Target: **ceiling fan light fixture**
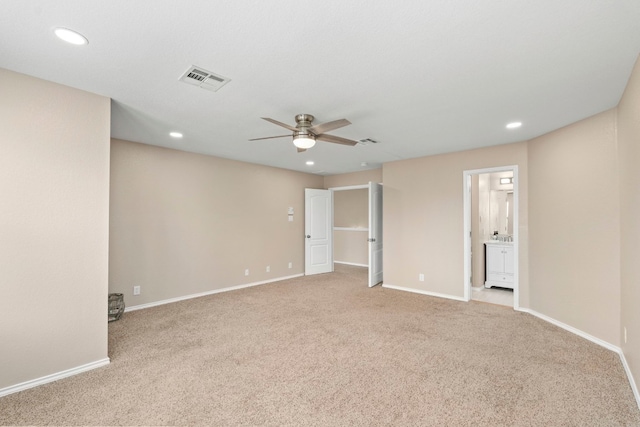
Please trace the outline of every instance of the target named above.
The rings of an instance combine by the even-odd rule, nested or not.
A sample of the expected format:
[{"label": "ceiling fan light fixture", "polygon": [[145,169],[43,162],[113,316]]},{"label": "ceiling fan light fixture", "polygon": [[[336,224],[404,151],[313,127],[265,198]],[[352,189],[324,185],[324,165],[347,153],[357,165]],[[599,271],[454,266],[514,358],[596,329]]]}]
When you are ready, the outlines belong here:
[{"label": "ceiling fan light fixture", "polygon": [[314,137],[313,136],[306,134],[302,134],[298,135],[294,135],[293,138],[293,142],[296,147],[303,149],[308,149],[314,146],[316,142]]}]

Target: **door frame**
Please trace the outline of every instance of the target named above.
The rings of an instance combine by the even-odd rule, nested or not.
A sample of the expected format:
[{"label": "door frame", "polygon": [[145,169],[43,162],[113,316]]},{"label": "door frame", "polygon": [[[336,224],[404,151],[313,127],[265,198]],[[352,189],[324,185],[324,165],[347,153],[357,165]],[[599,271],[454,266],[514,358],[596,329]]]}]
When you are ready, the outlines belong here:
[{"label": "door frame", "polygon": [[[327,189],[333,191],[331,192],[340,191],[352,190],[365,189],[369,189],[369,184],[367,183],[368,184],[354,185],[349,186],[333,187]],[[332,232],[335,227],[334,228],[334,224],[332,224]],[[365,266],[369,269],[370,265]],[[335,209],[335,205],[331,208]],[[368,226],[370,227],[370,223]]]},{"label": "door frame", "polygon": [[463,235],[464,247],[464,281],[463,285],[465,301],[470,301],[472,293],[471,272],[471,176],[480,174],[511,171],[513,175],[513,236],[514,258],[514,304],[513,306],[514,310],[519,310],[520,306],[519,301],[520,292],[519,291],[520,284],[519,277],[519,186],[518,165],[505,166],[489,168],[469,170],[463,171],[463,191],[464,199],[463,203],[464,217]]}]

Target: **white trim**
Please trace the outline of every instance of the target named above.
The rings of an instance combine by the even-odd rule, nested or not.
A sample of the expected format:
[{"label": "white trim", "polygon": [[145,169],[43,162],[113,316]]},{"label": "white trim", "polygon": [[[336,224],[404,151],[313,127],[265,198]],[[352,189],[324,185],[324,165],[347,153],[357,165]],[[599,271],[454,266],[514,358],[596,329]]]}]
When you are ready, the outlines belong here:
[{"label": "white trim", "polygon": [[513,189],[514,199],[513,222],[514,271],[514,281],[513,285],[514,297],[513,309],[518,310],[520,306],[519,301],[519,290],[520,286],[519,273],[519,176],[518,164],[498,167],[470,170],[463,171],[463,243],[464,249],[463,272],[463,287],[464,301],[471,301],[471,289],[472,285],[470,281],[471,275],[471,243],[470,239],[471,227],[471,176],[477,174],[513,171]]},{"label": "white trim", "polygon": [[333,230],[336,231],[369,231],[369,228],[350,227],[333,227]]},{"label": "white trim", "polygon": [[334,263],[339,264],[349,265],[353,266],[364,267],[368,268],[368,265],[366,264],[353,263],[349,262],[341,261],[334,260]]},{"label": "white trim", "polygon": [[0,389],[0,397],[26,390],[32,388],[85,372],[91,370],[108,365],[110,362],[110,358],[107,358],[96,361],[63,371],[11,386]]},{"label": "white trim", "polygon": [[179,297],[143,304],[134,306],[126,307],[125,312],[133,311],[181,301],[201,297],[219,293],[237,290],[285,280],[296,278],[304,276],[304,274],[297,274],[295,275],[287,276],[264,281],[256,282],[223,288],[200,293],[187,295]]},{"label": "white trim", "polygon": [[632,373],[624,355],[624,354],[620,348],[619,354],[624,368],[631,386],[638,407],[640,410],[640,394]]},{"label": "white trim", "polygon": [[338,187],[334,187],[328,188],[328,190],[335,191],[355,190],[358,189],[366,189],[368,188],[368,184],[365,184],[361,185],[357,185]]},{"label": "white trim", "polygon": [[546,315],[539,313],[534,310],[525,308],[518,308],[517,311],[527,313],[546,321],[565,330],[575,334],[592,342],[612,351],[616,352],[620,352],[620,348],[589,334],[569,325],[565,324]]},{"label": "white trim", "polygon": [[410,288],[396,286],[387,284],[383,284],[382,287],[391,289],[396,290],[408,292],[429,296],[454,300],[464,302],[468,302],[463,297],[459,297],[451,295],[438,293],[427,291]]},{"label": "white trim", "polygon": [[635,398],[637,406],[640,410],[640,394],[629,366],[621,348],[607,342],[571,326],[563,323],[543,314],[539,313],[534,310],[525,308],[518,308],[517,311],[523,312],[532,315],[572,333],[614,352],[618,354],[620,358]]},{"label": "white trim", "polygon": [[463,261],[463,278],[464,282],[463,287],[463,295],[465,301],[470,301],[472,297],[471,289],[472,285],[471,281],[472,269],[471,259],[472,243],[472,227],[471,212],[472,174],[465,171],[463,173],[463,252],[464,256]]}]

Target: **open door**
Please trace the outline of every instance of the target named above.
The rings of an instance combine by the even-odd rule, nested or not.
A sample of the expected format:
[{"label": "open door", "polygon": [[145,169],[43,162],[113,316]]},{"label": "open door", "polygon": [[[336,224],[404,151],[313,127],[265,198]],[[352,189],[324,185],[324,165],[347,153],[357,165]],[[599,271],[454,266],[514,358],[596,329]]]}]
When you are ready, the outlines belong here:
[{"label": "open door", "polygon": [[305,275],[310,275],[331,272],[334,270],[333,259],[333,244],[332,237],[333,217],[332,194],[331,190],[311,189],[305,189]]},{"label": "open door", "polygon": [[368,286],[373,287],[383,281],[383,247],[382,224],[382,184],[369,182],[369,237],[368,241],[369,251],[369,261]]}]

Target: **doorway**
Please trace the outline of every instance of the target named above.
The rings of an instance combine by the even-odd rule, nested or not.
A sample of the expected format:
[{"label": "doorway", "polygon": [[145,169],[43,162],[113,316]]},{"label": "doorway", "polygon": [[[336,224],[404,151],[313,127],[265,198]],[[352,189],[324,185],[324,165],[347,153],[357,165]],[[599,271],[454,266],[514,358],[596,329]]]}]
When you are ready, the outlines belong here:
[{"label": "doorway", "polygon": [[[518,166],[509,166],[463,171],[464,196],[464,298],[467,302],[471,299],[513,306],[514,310],[519,308],[519,279],[518,256],[519,251],[518,224],[519,199],[518,194]],[[480,208],[480,198],[489,198],[488,202],[495,208]],[[492,184],[491,178],[498,183]],[[502,189],[499,181],[502,177]],[[478,220],[481,214],[482,220]]]},{"label": "doorway", "polygon": [[329,188],[333,195],[333,262],[337,264],[344,264],[368,268],[368,286],[372,287],[381,283],[383,279],[382,262],[383,253],[382,228],[382,184],[369,182],[369,184]]}]

